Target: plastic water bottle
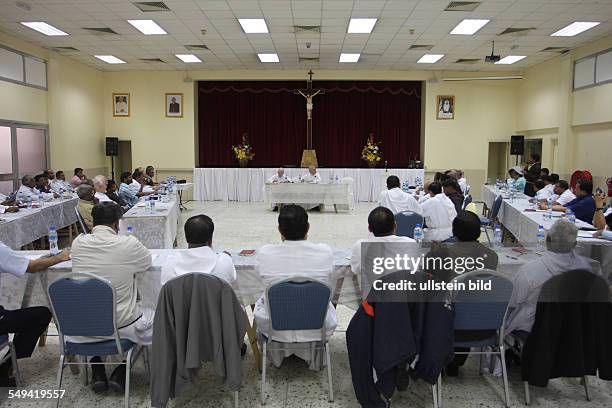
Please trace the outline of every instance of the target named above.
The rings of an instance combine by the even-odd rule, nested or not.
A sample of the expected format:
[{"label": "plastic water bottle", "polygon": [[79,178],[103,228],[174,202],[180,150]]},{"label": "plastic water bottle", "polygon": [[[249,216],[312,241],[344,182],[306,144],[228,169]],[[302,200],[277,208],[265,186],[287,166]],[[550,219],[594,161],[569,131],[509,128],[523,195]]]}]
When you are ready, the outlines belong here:
[{"label": "plastic water bottle", "polygon": [[566,212],[566,217],[569,222],[574,223],[576,222],[576,218],[574,213],[569,209],[567,209]]},{"label": "plastic water bottle", "polygon": [[48,234],[50,253],[51,255],[55,255],[59,252],[58,249],[58,236],[57,231],[55,226],[51,226],[49,229],[49,234]]},{"label": "plastic water bottle", "polygon": [[156,200],[150,198],[149,201],[149,206],[150,212],[151,214],[155,214],[155,208],[156,204],[155,202]]},{"label": "plastic water bottle", "polygon": [[18,192],[18,201],[19,203],[23,203],[24,201],[23,194],[22,192]]},{"label": "plastic water bottle", "polygon": [[546,219],[551,220],[552,218],[552,209],[553,203],[552,198],[549,197],[547,200],[547,206]]},{"label": "plastic water bottle", "polygon": [[127,226],[127,230],[126,234],[127,236],[131,236],[133,233],[133,229],[131,225],[129,225]]},{"label": "plastic water bottle", "polygon": [[32,195],[28,195],[27,198],[27,208],[30,209],[32,208]]},{"label": "plastic water bottle", "polygon": [[421,224],[416,224],[415,229],[414,227],[413,237],[414,239],[419,245],[422,244],[424,237],[424,236]]},{"label": "plastic water bottle", "polygon": [[546,236],[544,228],[542,225],[539,225],[537,233],[537,251],[545,251],[545,242]]},{"label": "plastic water bottle", "polygon": [[501,225],[499,224],[495,224],[494,235],[493,239],[495,247],[496,246],[501,246],[502,242],[502,234]]}]

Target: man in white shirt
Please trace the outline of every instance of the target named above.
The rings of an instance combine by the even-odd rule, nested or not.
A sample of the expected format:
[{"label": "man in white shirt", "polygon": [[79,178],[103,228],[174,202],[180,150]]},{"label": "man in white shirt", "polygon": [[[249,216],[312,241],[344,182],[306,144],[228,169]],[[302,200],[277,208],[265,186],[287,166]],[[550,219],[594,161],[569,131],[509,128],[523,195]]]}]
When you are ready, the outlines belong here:
[{"label": "man in white shirt", "polygon": [[146,184],[145,175],[141,167],[134,170],[132,177],[132,181],[129,186],[132,191],[137,194],[140,192],[147,194],[152,194],[159,189],[157,187],[153,187]]},{"label": "man in white shirt", "polygon": [[565,220],[558,220],[547,232],[546,240],[547,250],[541,258],[526,263],[512,278],[514,286],[513,295],[509,305],[509,312],[506,322],[506,335],[516,331],[530,332],[534,322],[538,298],[542,287],[550,278],[572,270],[585,270],[595,273],[600,273],[593,268],[589,259],[578,255],[575,251],[578,229],[575,224]]},{"label": "man in white shirt", "polygon": [[105,202],[110,202],[114,201],[108,197],[106,193],[107,189],[107,181],[106,177],[102,175],[97,175],[92,180],[95,191],[95,198],[97,198],[100,203]]},{"label": "man in white shirt", "polygon": [[368,229],[373,236],[366,239],[361,239],[357,241],[353,247],[350,264],[351,270],[354,274],[359,275],[361,271],[361,255],[362,243],[367,242],[384,242],[389,243],[393,242],[408,243],[415,243],[416,241],[409,237],[399,236],[395,235],[396,231],[396,224],[394,214],[387,208],[381,206],[376,208],[371,211],[368,217]]},{"label": "man in white shirt", "polygon": [[458,177],[457,180],[463,194],[466,194],[468,188],[467,179],[466,179],[463,171],[461,170],[455,170]]},{"label": "man in white shirt", "polygon": [[[11,310],[7,310],[0,306],[0,335],[14,334],[13,341],[17,359],[30,357],[41,335],[46,329],[52,317],[51,313],[47,307],[42,306]],[[26,273],[34,273],[43,271],[51,266],[70,259],[69,251],[63,251],[55,256],[30,260],[16,252],[0,242],[0,275],[6,273],[13,275],[19,278],[23,277]],[[0,387],[16,387],[15,379],[11,377],[12,369],[12,361],[10,358],[0,366]]]},{"label": "man in white shirt", "polygon": [[173,251],[174,253],[168,257],[162,267],[161,278],[162,285],[173,278],[190,273],[196,273],[211,274],[225,281],[230,285],[236,281],[236,271],[231,258],[227,253],[215,253],[212,249],[212,244],[214,229],[214,224],[211,218],[202,214],[189,218],[186,222],[184,228],[185,236],[189,249],[181,251]]},{"label": "man in white shirt", "polygon": [[[307,241],[309,226],[307,213],[302,207],[295,205],[286,205],[280,210],[278,218],[278,229],[282,240],[282,244],[264,245],[259,251],[257,257],[257,270],[266,288],[280,281],[293,277],[308,277],[326,284],[330,286],[334,265],[334,259],[332,249],[327,244],[315,244]],[[285,343],[319,341],[321,337],[321,330],[303,330],[299,331],[282,331],[274,333],[272,340]],[[270,330],[270,321],[264,293],[256,303],[254,311],[254,319],[257,325],[257,331],[268,337]],[[287,350],[284,354],[278,353],[270,353],[271,361],[278,366],[282,362],[282,358],[294,354],[306,360],[310,359],[310,350],[299,351]],[[330,301],[325,321],[326,334],[328,338],[332,335],[337,325],[336,311]]]},{"label": "man in white shirt", "polygon": [[[120,336],[139,344],[151,345],[154,310],[141,308],[137,301],[137,291],[136,274],[146,272],[152,265],[151,253],[133,236],[119,235],[119,221],[123,213],[119,204],[107,202],[93,206],[92,214],[94,227],[90,234],[79,235],[72,243],[73,272],[87,272],[109,281],[116,291],[116,320]],[[103,366],[93,364],[92,369],[92,388],[97,392],[105,390],[108,386]],[[125,377],[125,365],[119,365],[112,374],[109,383],[114,389],[122,389]],[[78,338],[70,340],[77,342],[89,342],[100,341],[100,338]],[[93,357],[92,362],[101,362],[100,357]]]},{"label": "man in white shirt", "polygon": [[534,200],[539,202],[542,201],[547,201],[549,197],[550,198],[552,197],[552,193],[551,189],[547,189],[546,186],[545,181],[538,179],[540,180],[537,180],[533,183],[535,194]]},{"label": "man in white shirt", "polygon": [[570,189],[569,184],[564,180],[560,180],[555,184],[554,191],[555,195],[553,197],[553,205],[559,205],[563,206],[576,198],[574,194]]},{"label": "man in white shirt", "polygon": [[51,181],[50,186],[53,191],[60,194],[67,191],[72,191],[72,186],[65,180],[65,176],[64,172],[60,170],[55,173],[55,178]]},{"label": "man in white shirt", "polygon": [[424,231],[424,241],[443,241],[453,236],[452,227],[452,223],[457,214],[454,203],[442,192],[442,185],[438,182],[431,182],[428,187],[430,198],[425,201],[421,204],[422,213],[426,227]]},{"label": "man in white shirt", "polygon": [[39,174],[34,177],[35,184],[34,193],[38,195],[41,200],[50,201],[54,199],[59,197],[59,195],[51,190],[48,184],[48,179],[45,172],[45,174]]},{"label": "man in white shirt", "polygon": [[309,172],[300,176],[300,180],[301,182],[314,183],[320,183],[322,179],[320,175],[317,170],[316,166],[310,165],[308,171]]},{"label": "man in white shirt", "polygon": [[33,177],[29,175],[24,175],[21,180],[22,184],[19,189],[18,192],[18,196],[20,195],[19,194],[23,195],[24,199],[35,194],[37,193],[34,190],[35,186],[35,182]]},{"label": "man in white shirt", "polygon": [[269,178],[268,178],[267,182],[270,183],[288,183],[292,182],[290,178],[284,173],[284,169],[283,167],[279,167],[274,175]]},{"label": "man in white shirt", "polygon": [[398,177],[394,175],[388,177],[386,182],[387,186],[387,190],[381,192],[378,201],[378,205],[389,209],[394,215],[404,211],[412,211],[421,215],[422,211],[416,199],[411,195],[401,190],[400,185],[400,181]]}]

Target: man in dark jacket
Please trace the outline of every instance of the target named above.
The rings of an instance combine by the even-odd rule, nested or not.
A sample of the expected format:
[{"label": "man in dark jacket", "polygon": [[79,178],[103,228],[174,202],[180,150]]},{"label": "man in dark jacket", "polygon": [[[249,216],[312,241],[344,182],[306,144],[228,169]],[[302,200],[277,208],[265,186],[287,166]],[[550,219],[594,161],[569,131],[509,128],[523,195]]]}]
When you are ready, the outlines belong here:
[{"label": "man in dark jacket", "polygon": [[453,203],[458,214],[462,209],[463,205],[464,197],[461,191],[461,188],[458,183],[454,178],[450,177],[442,181],[443,192]]}]

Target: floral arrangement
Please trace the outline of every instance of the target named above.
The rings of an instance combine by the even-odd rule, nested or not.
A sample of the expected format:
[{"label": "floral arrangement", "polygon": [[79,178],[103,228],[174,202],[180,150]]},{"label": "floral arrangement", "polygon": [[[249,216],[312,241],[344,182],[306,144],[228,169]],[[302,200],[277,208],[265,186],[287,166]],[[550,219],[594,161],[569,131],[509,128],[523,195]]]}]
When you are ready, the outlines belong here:
[{"label": "floral arrangement", "polygon": [[236,159],[240,161],[249,161],[253,159],[255,155],[253,149],[248,140],[248,134],[244,133],[240,144],[236,146],[232,146],[232,150]]},{"label": "floral arrangement", "polygon": [[374,142],[374,134],[370,133],[367,140],[366,145],[362,148],[361,158],[369,163],[376,163],[382,160],[382,153],[380,147],[380,142]]}]

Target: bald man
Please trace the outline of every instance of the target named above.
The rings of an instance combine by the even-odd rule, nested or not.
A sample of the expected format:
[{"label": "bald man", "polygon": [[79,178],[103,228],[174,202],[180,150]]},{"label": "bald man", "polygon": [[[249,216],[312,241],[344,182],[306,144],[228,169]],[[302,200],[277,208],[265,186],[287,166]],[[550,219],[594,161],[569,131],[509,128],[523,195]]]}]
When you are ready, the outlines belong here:
[{"label": "bald man", "polygon": [[279,167],[276,172],[276,174],[270,177],[267,181],[269,183],[287,183],[291,182],[291,179],[287,176],[285,175],[283,167]]}]

